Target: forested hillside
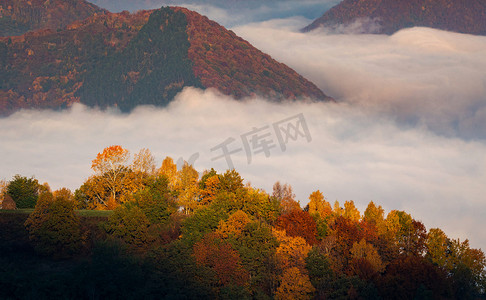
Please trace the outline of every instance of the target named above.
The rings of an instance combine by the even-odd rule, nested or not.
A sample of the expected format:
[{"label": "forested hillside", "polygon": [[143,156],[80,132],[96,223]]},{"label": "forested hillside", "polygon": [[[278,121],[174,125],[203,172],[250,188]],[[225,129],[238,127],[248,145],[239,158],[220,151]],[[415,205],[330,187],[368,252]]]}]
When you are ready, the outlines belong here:
[{"label": "forested hillside", "polygon": [[348,26],[356,22],[361,25],[361,31],[364,33],[377,33],[392,34],[400,29],[418,26],[435,28],[455,32],[479,35],[486,35],[486,2],[482,0],[436,0],[432,1],[416,0],[344,0],[329,10],[303,30],[308,31],[321,27],[327,27],[333,29],[344,26]]},{"label": "forested hillside", "polygon": [[275,183],[271,194],[245,183],[242,177],[233,169],[220,174],[212,169],[200,174],[187,163],[178,169],[169,156],[165,158],[160,168],[156,168],[151,152],[144,148],[131,159],[128,151],[120,146],[111,146],[99,153],[92,163],[93,174],[74,194],[66,189],[51,191],[48,185],[19,175],[2,185],[4,199],[9,198],[19,207],[36,207],[29,215],[7,211],[0,213],[0,251],[0,294],[2,298],[49,298],[58,297],[79,298],[102,297],[117,298],[272,299],[477,299],[485,296],[486,259],[482,250],[470,248],[469,242],[448,237],[440,228],[426,229],[423,223],[404,211],[392,210],[386,214],[381,206],[370,202],[364,212],[360,212],[353,201],[329,203],[320,190],[310,193],[307,206],[302,209],[289,184]]},{"label": "forested hillside", "polygon": [[308,98],[315,100],[331,100],[313,84],[288,67],[274,60],[228,30],[200,15],[187,9],[167,7],[152,11],[142,11],[132,14],[125,12],[115,14],[107,13],[98,15],[70,24],[66,29],[53,31],[48,29],[30,32],[21,36],[0,38],[0,113],[7,114],[22,108],[50,108],[57,109],[67,107],[76,102],[99,107],[116,106],[126,112],[142,104],[165,105],[185,86],[193,86],[201,88],[215,88],[225,94],[240,98],[259,95],[275,100],[290,99],[297,100]]},{"label": "forested hillside", "polygon": [[29,31],[40,29],[50,29],[54,30],[61,29],[75,21],[84,19],[93,15],[106,13],[107,11],[98,7],[95,5],[84,0],[14,0],[0,0],[0,36],[12,36],[21,35]]}]

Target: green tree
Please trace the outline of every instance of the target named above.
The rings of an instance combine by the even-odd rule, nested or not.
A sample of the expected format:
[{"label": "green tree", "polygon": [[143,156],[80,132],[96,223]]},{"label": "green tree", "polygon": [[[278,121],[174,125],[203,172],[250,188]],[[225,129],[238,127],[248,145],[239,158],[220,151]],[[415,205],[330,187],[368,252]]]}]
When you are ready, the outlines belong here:
[{"label": "green tree", "polygon": [[80,220],[74,210],[74,202],[60,195],[55,198],[49,191],[43,191],[39,197],[39,200],[34,211],[30,215],[25,224],[29,232],[29,237],[38,252],[45,255],[51,255],[57,257],[68,257],[77,253],[81,250],[83,242],[81,231]]},{"label": "green tree", "polygon": [[105,226],[105,230],[114,237],[123,241],[128,244],[140,247],[146,246],[149,240],[148,229],[150,224],[149,220],[143,212],[142,209],[135,205],[123,205],[114,210],[114,213],[109,218]]},{"label": "green tree", "polygon": [[168,180],[166,176],[161,176],[156,178],[143,189],[135,193],[132,198],[141,209],[152,224],[159,223],[165,223],[169,218],[172,213],[176,211],[176,207],[169,190],[168,185]]},{"label": "green tree", "polygon": [[9,183],[7,187],[7,192],[12,198],[15,202],[18,209],[29,208],[34,208],[36,204],[38,198],[39,192],[39,184],[37,180],[33,177],[29,178],[18,175],[15,175]]}]

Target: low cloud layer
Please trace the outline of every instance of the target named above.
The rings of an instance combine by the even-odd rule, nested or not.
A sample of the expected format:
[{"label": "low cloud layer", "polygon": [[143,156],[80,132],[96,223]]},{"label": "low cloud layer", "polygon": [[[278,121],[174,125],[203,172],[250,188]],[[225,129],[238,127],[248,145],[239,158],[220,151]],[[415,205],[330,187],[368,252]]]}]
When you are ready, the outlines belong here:
[{"label": "low cloud layer", "polygon": [[[403,129],[387,117],[372,117],[352,105],[327,103],[302,104],[290,103],[280,105],[256,99],[239,102],[210,90],[206,91],[186,88],[168,108],[141,107],[129,115],[112,112],[101,112],[77,105],[65,112],[39,111],[22,111],[0,121],[2,146],[0,155],[1,175],[7,179],[14,174],[34,175],[42,182],[47,181],[54,188],[65,186],[75,190],[91,173],[90,162],[106,145],[119,144],[135,153],[142,147],[149,148],[156,157],[159,165],[165,156],[188,159],[198,152],[199,158],[193,163],[199,171],[213,167],[222,172],[229,167],[224,158],[213,160],[222,154],[221,150],[210,151],[230,138],[234,141],[228,145],[229,150],[243,149],[231,156],[234,166],[251,185],[270,191],[274,182],[278,180],[292,184],[302,205],[308,202],[308,195],[319,188],[330,201],[338,200],[342,202],[353,199],[362,212],[371,200],[383,205],[387,211],[394,209],[406,210],[429,227],[441,227],[452,237],[470,238],[473,246],[486,248],[486,238],[476,229],[485,227],[484,183],[486,179],[486,144],[439,136],[420,128]],[[305,135],[297,136],[296,140],[289,139],[284,151],[280,146],[273,125],[286,119],[302,115],[309,131],[309,141]],[[250,164],[241,137],[255,129],[262,129],[259,134],[270,134],[267,138],[274,147],[270,148],[268,157],[252,148]]]},{"label": "low cloud layer", "polygon": [[328,34],[323,30],[318,30],[305,34],[298,32],[309,20],[296,19],[276,20],[234,28],[235,32],[263,51],[269,53],[276,59],[284,62],[315,83],[325,92],[340,101],[355,105],[372,113],[382,113],[392,117],[407,126],[423,126],[439,134],[470,139],[486,139],[486,56],[483,51],[486,47],[486,37],[475,36],[448,32],[427,28],[413,28],[400,31],[391,36],[379,35]]}]

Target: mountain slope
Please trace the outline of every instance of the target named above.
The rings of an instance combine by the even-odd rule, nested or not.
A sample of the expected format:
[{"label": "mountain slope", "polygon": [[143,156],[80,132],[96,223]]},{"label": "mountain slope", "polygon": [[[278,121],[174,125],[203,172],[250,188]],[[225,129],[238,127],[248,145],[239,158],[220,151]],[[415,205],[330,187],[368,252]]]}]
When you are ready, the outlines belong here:
[{"label": "mountain slope", "polygon": [[62,28],[75,21],[84,19],[93,15],[105,13],[106,11],[84,0],[5,0],[0,0],[0,36],[7,36],[20,35],[32,30],[47,28],[56,30]]},{"label": "mountain slope", "polygon": [[[345,0],[332,8],[323,15],[308,26],[303,29],[303,31],[309,31],[321,27],[335,28],[341,25],[349,25],[355,22],[358,22],[364,25],[363,30],[364,33],[378,33],[391,34],[403,28],[418,26],[435,28],[455,32],[482,35],[486,35],[486,1],[482,0]],[[378,28],[373,25],[379,25]]]},{"label": "mountain slope", "polygon": [[253,95],[262,95],[277,100],[285,98],[298,99],[307,97],[318,100],[330,100],[317,87],[286,66],[274,60],[231,32],[202,16],[186,9],[169,7],[151,11],[141,11],[134,14],[126,13],[97,15],[70,25],[63,31],[42,30],[28,33],[19,37],[0,38],[0,112],[4,114],[22,108],[62,108],[77,102],[100,107],[117,106],[126,112],[140,104],[166,105],[185,86],[195,86],[201,88],[215,88],[226,94],[240,98]]}]

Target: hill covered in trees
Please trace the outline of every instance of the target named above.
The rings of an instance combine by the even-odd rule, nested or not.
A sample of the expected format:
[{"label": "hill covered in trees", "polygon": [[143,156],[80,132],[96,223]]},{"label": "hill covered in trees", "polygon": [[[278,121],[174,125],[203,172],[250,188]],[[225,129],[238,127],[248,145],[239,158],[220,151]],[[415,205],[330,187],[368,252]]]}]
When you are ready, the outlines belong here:
[{"label": "hill covered in trees", "polygon": [[29,31],[48,28],[54,30],[61,29],[75,21],[84,19],[96,14],[102,14],[108,11],[99,8],[95,5],[84,0],[25,0],[0,0],[0,36],[12,36],[21,35]]},{"label": "hill covered in trees", "polygon": [[436,0],[432,1],[420,0],[344,0],[326,12],[302,31],[309,31],[321,27],[327,27],[332,29],[336,29],[340,26],[347,26],[353,23],[358,22],[363,33],[377,33],[392,34],[400,29],[418,26],[435,28],[454,32],[481,35],[486,35],[486,2],[481,0]]},{"label": "hill covered in trees", "polygon": [[[127,150],[119,146],[111,146],[99,153],[92,163],[93,174],[74,194],[65,188],[52,192],[47,184],[40,185],[36,179],[16,176],[2,188],[20,207],[36,207],[29,215],[13,211],[0,213],[0,288],[0,298],[75,298],[106,297],[112,298],[273,299],[478,299],[485,296],[486,260],[482,250],[470,248],[468,241],[450,238],[439,228],[426,229],[423,223],[404,211],[392,210],[386,214],[381,206],[370,202],[364,212],[360,212],[352,201],[329,203],[318,189],[310,194],[308,204],[303,209],[293,194],[291,185],[276,183],[271,194],[243,182],[243,178],[233,169],[220,174],[212,169],[200,174],[187,163],[178,169],[169,156],[157,169],[150,151],[143,149],[131,160]],[[81,215],[75,208],[95,211],[112,210],[109,215],[86,216],[86,211]]]},{"label": "hill covered in trees", "polygon": [[255,95],[261,95],[275,100],[311,98],[317,100],[331,100],[313,84],[288,67],[274,60],[228,30],[203,16],[183,8],[166,8],[150,11],[142,11],[132,14],[125,12],[115,14],[109,13],[101,14],[73,23],[62,30],[55,31],[47,29],[27,33],[21,36],[0,38],[0,99],[0,113],[5,114],[23,108],[64,108],[76,102],[98,107],[117,106],[125,112],[141,104],[166,105],[184,86],[193,86],[201,88],[215,88],[225,94],[240,98]]}]

